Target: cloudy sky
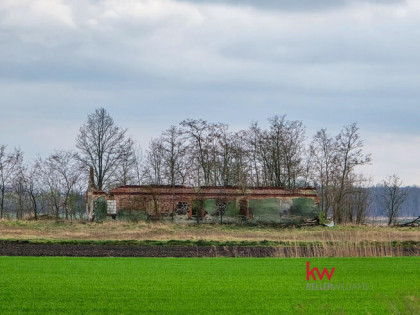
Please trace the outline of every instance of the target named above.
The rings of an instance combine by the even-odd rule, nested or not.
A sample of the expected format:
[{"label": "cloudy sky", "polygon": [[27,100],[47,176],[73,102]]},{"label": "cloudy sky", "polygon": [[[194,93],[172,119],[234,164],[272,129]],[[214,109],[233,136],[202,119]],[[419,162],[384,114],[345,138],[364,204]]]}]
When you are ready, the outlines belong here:
[{"label": "cloudy sky", "polygon": [[276,114],[287,114],[289,119],[301,120],[306,124],[308,140],[319,128],[327,128],[333,135],[345,124],[358,121],[367,151],[373,154],[373,164],[363,170],[377,181],[390,174],[399,173],[406,184],[420,184],[420,0],[378,0],[374,1],[314,0],[207,0],[174,1],[164,0],[0,0],[0,144],[22,148],[29,159],[39,154],[44,156],[56,149],[73,148],[78,128],[89,113],[101,105],[108,110],[119,125],[129,128],[130,135],[144,146],[163,129],[188,117],[228,123],[232,129],[246,128],[252,121],[259,120],[264,126],[267,118]]}]

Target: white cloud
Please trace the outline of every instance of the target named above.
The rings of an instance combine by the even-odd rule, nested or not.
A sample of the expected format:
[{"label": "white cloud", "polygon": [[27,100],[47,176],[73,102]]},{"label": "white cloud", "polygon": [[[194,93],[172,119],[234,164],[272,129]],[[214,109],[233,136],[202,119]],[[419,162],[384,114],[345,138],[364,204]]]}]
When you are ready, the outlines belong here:
[{"label": "white cloud", "polygon": [[69,5],[65,4],[60,0],[4,0],[0,2],[1,22],[2,27],[21,29],[30,29],[34,27],[38,28],[43,27],[56,27],[58,26],[75,27],[75,22],[73,18],[72,9]]}]

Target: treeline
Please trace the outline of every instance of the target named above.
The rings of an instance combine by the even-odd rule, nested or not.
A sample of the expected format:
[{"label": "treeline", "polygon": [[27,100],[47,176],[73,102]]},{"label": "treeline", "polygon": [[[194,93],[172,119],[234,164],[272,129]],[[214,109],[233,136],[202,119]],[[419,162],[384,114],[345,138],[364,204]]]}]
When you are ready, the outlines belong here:
[{"label": "treeline", "polygon": [[81,127],[77,136],[75,150],[67,151],[57,151],[45,159],[39,158],[30,163],[24,163],[22,151],[7,152],[5,145],[0,148],[0,202],[1,218],[13,212],[18,218],[28,214],[37,217],[40,213],[67,218],[82,217],[84,212],[83,194],[87,187],[89,167],[93,167],[95,184],[98,189],[107,190],[117,186],[146,184],[163,185],[218,186],[238,186],[242,187],[265,186],[283,187],[292,190],[300,187],[313,186],[317,188],[321,198],[320,209],[325,217],[332,216],[337,223],[351,222],[358,223],[364,222],[372,203],[371,181],[355,172],[358,168],[371,162],[370,155],[364,152],[358,126],[354,123],[343,127],[337,135],[330,135],[324,128],[308,139],[305,133],[305,127],[301,121],[288,120],[285,116],[275,116],[269,119],[268,128],[262,128],[256,121],[246,129],[232,132],[226,124],[209,122],[199,119],[188,119],[166,129],[157,137],[151,140],[148,149],[142,150],[127,134],[127,130],[116,125],[106,109],[100,108],[89,114],[86,122]]},{"label": "treeline", "polygon": [[13,217],[19,219],[29,216],[33,216],[36,220],[40,214],[48,215],[57,218],[63,217],[67,219],[83,218],[85,214],[85,207],[84,192],[86,189],[84,170],[79,164],[75,154],[70,151],[58,151],[44,159],[38,158],[29,163],[24,163],[22,150],[16,149],[8,154],[6,146],[2,145],[0,148],[0,218],[6,218]]},{"label": "treeline", "polygon": [[[399,216],[402,217],[412,218],[420,216],[420,187],[414,186],[408,186],[406,187],[402,187],[401,189],[406,195],[404,203],[402,203],[401,208],[399,212]],[[369,210],[369,215],[378,217],[379,216],[387,216],[384,212],[383,197],[385,193],[385,187],[382,185],[378,185],[370,188],[372,192],[373,196],[373,200],[371,206]]]}]

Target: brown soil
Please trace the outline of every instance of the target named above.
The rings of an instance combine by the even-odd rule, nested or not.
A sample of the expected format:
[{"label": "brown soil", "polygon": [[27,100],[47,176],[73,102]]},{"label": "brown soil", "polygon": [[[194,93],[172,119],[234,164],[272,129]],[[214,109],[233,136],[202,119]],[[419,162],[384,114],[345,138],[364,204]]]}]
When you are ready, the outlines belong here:
[{"label": "brown soil", "polygon": [[[0,256],[63,256],[86,257],[326,257],[347,256],[331,250],[327,248],[303,247],[267,247],[259,246],[253,247],[237,246],[145,246],[97,245],[74,245],[52,244],[38,244],[11,242],[0,242]],[[369,248],[360,248],[356,253],[352,252],[351,256],[363,257],[366,256],[420,256],[420,248],[379,248],[375,249]]]}]

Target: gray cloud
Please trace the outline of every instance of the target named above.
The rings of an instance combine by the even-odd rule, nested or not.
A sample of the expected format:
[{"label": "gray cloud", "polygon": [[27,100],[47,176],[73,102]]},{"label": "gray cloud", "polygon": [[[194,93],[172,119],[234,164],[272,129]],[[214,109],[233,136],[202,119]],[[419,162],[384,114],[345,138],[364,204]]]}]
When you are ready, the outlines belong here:
[{"label": "gray cloud", "polygon": [[[217,1],[123,1],[119,0],[85,1],[16,0],[0,2],[0,140],[12,146],[20,146],[31,155],[45,152],[55,147],[72,146],[77,128],[88,112],[99,106],[106,106],[121,124],[130,127],[136,139],[147,145],[149,137],[170,124],[174,124],[189,116],[228,123],[237,129],[245,127],[253,120],[266,121],[267,117],[277,114],[288,114],[290,118],[303,120],[308,127],[308,137],[319,128],[327,128],[335,133],[343,124],[358,121],[364,133],[380,136],[389,133],[394,135],[392,144],[398,151],[397,138],[408,139],[420,133],[419,81],[420,61],[420,6],[418,2],[384,1],[222,1]],[[387,173],[385,157],[374,174]],[[376,158],[381,159],[379,147],[371,140],[368,144],[377,151]]]},{"label": "gray cloud", "polygon": [[346,0],[273,0],[204,0],[176,0],[179,1],[184,1],[199,4],[219,4],[239,6],[250,6],[259,9],[270,10],[272,9],[286,11],[318,11],[341,8],[360,2],[376,4],[389,4],[404,3],[404,0],[364,0],[362,1]]}]

